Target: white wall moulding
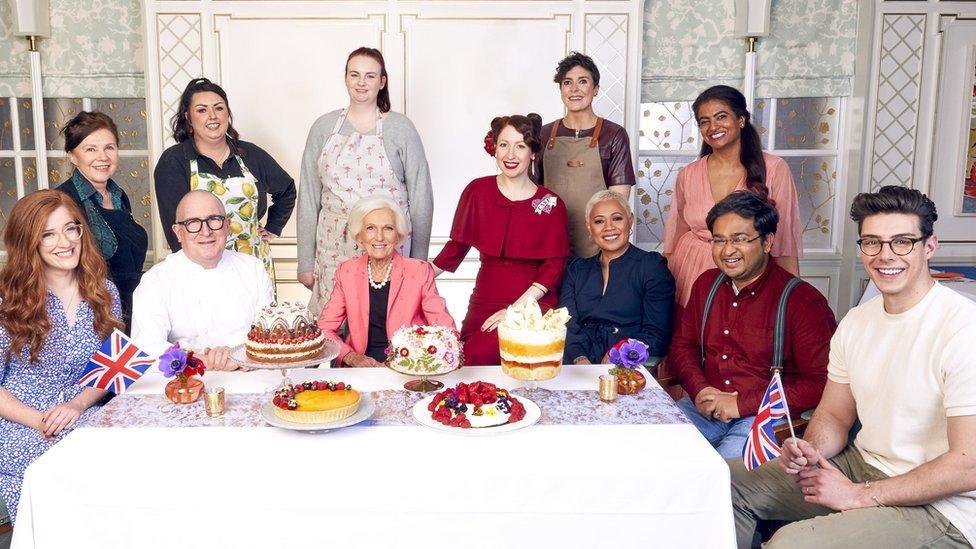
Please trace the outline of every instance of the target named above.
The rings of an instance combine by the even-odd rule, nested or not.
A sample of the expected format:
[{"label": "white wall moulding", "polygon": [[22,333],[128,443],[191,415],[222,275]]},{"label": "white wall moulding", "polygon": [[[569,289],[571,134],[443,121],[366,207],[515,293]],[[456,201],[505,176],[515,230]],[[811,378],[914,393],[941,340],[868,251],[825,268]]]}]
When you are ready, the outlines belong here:
[{"label": "white wall moulding", "polygon": [[[432,176],[435,202],[431,255],[437,254],[449,233],[458,196],[470,179],[496,172],[495,162],[483,152],[483,138],[494,115],[537,112],[548,122],[564,113],[557,86],[552,79],[557,62],[570,50],[588,51],[601,69],[601,93],[595,108],[599,114],[624,125],[636,138],[636,106],[627,107],[636,96],[640,37],[639,18],[640,2],[636,0],[548,0],[532,2],[481,0],[450,2],[383,0],[355,3],[336,0],[277,1],[273,0],[145,0],[144,17],[147,23],[147,74],[152,136],[152,162],[170,142],[167,126],[180,93],[189,79],[203,75],[218,80],[228,93],[241,137],[266,149],[299,183],[299,167],[309,126],[318,116],[348,104],[342,73],[347,53],[360,46],[380,47],[386,57],[393,110],[405,113],[413,121],[423,141]],[[272,249],[282,275],[278,296],[301,300],[308,294],[294,282],[295,232],[293,221]],[[462,319],[478,264],[474,251],[456,275],[445,273],[437,282],[457,317]]]},{"label": "white wall moulding", "polygon": [[162,13],[156,15],[156,40],[155,86],[150,88],[150,96],[158,97],[158,109],[159,146],[155,152],[157,157],[164,147],[174,144],[169,128],[169,121],[178,108],[179,98],[186,85],[190,80],[204,75],[202,48],[202,19],[200,14],[192,13]]},{"label": "white wall moulding", "polygon": [[[216,79],[227,92],[235,115],[235,126],[244,140],[254,142],[267,151],[297,182],[308,129],[318,117],[348,103],[348,97],[342,76],[347,53],[361,46],[383,48],[383,36],[386,29],[386,13],[351,17],[299,17],[214,15],[217,72]],[[295,214],[294,214],[275,243],[277,247],[296,244]],[[312,52],[334,52],[334,55],[317,55]],[[256,36],[275,38],[255,41]],[[283,132],[283,119],[288,121]]]},{"label": "white wall moulding", "polygon": [[918,122],[926,16],[922,14],[884,14],[882,18],[880,53],[876,69],[877,77],[876,104],[870,186],[873,190],[885,185],[912,185]]},{"label": "white wall moulding", "polygon": [[[474,178],[496,172],[495,161],[483,151],[483,140],[493,117],[517,113],[538,112],[547,122],[563,114],[557,86],[552,81],[554,66],[569,50],[569,34],[572,30],[571,14],[558,14],[543,18],[505,17],[438,17],[422,18],[412,14],[401,14],[401,29],[404,37],[405,111],[414,123],[423,139],[435,192],[435,201],[433,235],[444,237],[449,235],[457,200],[465,185]],[[450,77],[434,77],[441,71],[449,73]],[[511,77],[497,76],[499,71]]]},{"label": "white wall moulding", "polygon": [[976,119],[972,111],[973,102],[974,74],[976,70],[976,19],[948,21],[944,28],[940,71],[941,75],[935,123],[931,186],[929,192],[939,211],[937,234],[942,242],[960,244],[976,244],[976,209],[972,208],[971,202],[964,208],[963,201],[965,181],[969,178],[968,165],[971,126]]},{"label": "white wall moulding", "polygon": [[594,109],[602,116],[621,125],[626,125],[631,112],[635,107],[631,103],[626,82],[629,71],[628,38],[629,14],[605,14],[587,13],[585,17],[584,46],[583,51],[594,59],[601,74],[600,91],[594,102]]}]

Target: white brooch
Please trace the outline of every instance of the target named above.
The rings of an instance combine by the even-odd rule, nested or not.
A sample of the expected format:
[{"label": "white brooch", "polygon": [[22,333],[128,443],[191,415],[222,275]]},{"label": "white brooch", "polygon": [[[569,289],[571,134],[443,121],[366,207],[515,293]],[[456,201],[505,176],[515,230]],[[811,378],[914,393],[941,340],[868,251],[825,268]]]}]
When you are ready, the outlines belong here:
[{"label": "white brooch", "polygon": [[540,215],[544,213],[548,214],[556,206],[557,200],[556,195],[549,194],[544,197],[545,198],[533,200],[532,205],[536,214]]}]

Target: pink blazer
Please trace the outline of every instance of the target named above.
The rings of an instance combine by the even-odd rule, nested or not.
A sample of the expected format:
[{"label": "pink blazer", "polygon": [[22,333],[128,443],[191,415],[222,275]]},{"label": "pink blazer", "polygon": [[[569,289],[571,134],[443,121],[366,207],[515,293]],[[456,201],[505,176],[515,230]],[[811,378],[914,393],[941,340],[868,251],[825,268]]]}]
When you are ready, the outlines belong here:
[{"label": "pink blazer", "polygon": [[[430,263],[416,259],[403,257],[398,253],[394,253],[390,284],[386,323],[388,337],[392,337],[396,330],[404,326],[417,325],[438,325],[456,329],[454,321],[446,307],[446,301],[438,294],[434,280],[434,273]],[[340,263],[336,273],[334,289],[318,320],[318,324],[327,337],[340,342],[339,363],[351,350],[362,354],[366,350],[369,325],[369,290],[367,276],[367,254]],[[348,337],[344,342],[336,333],[344,320],[348,320]]]}]

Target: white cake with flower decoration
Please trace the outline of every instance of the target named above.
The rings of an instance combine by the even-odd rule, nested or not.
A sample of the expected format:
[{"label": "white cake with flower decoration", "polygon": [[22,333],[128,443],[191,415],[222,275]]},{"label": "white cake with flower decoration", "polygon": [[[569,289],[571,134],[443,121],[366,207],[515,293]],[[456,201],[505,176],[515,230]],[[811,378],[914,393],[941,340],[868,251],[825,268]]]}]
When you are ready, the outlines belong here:
[{"label": "white cake with flower decoration", "polygon": [[395,371],[409,375],[432,376],[450,372],[460,367],[463,359],[462,347],[454,330],[443,326],[422,326],[415,325],[402,327],[396,331],[391,339],[386,364]]}]

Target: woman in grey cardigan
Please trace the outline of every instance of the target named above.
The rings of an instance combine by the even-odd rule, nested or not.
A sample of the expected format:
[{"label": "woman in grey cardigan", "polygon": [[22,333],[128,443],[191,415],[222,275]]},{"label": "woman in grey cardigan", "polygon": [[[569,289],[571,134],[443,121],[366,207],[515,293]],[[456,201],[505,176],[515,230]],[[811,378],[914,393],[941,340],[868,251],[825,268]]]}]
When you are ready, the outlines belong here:
[{"label": "woman in grey cardigan", "polygon": [[393,198],[403,210],[408,221],[408,236],[403,245],[402,255],[427,260],[431,227],[433,202],[429,171],[420,136],[409,119],[398,113],[391,112],[386,69],[382,54],[375,48],[359,48],[348,56],[345,72],[345,81],[350,99],[349,107],[322,115],[311,127],[304,152],[298,198],[298,280],[313,291],[309,309],[317,316],[333,291],[335,271],[340,263],[363,253],[347,230],[348,210],[358,199],[377,193],[385,193]]}]

